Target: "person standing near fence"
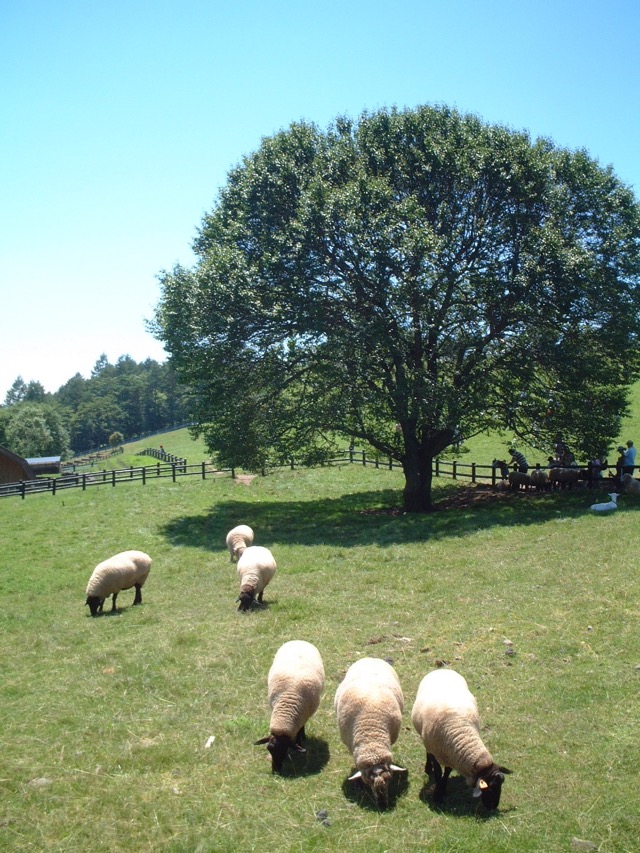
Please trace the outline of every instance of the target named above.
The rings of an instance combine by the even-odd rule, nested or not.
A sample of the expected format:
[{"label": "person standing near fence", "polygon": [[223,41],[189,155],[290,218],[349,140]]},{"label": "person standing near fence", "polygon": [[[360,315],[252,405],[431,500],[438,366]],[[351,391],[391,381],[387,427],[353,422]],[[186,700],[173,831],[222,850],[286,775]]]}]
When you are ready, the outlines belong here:
[{"label": "person standing near fence", "polygon": [[528,462],[525,456],[520,452],[512,448],[509,448],[509,452],[511,456],[512,460],[517,466],[517,470],[523,473],[527,473],[529,467]]},{"label": "person standing near fence", "polygon": [[633,476],[635,467],[636,449],[632,440],[628,440],[626,443],[626,449],[624,452],[623,469],[623,473],[628,473]]}]

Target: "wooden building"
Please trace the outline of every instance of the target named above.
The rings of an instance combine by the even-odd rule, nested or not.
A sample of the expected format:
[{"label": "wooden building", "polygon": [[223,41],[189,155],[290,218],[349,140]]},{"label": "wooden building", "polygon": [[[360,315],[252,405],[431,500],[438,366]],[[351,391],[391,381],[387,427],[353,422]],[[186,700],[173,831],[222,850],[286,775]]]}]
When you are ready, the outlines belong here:
[{"label": "wooden building", "polygon": [[32,480],[36,479],[35,473],[26,460],[4,447],[0,445],[0,483],[9,483],[18,482],[24,480]]}]

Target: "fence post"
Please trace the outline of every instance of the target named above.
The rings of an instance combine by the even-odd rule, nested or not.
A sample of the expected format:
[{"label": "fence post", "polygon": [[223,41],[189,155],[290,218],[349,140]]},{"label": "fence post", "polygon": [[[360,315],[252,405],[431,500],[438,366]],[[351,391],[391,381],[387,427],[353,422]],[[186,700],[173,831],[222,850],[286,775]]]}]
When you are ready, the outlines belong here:
[{"label": "fence post", "polygon": [[86,485],[87,477],[86,473],[83,473],[82,476],[82,490],[85,491],[86,489]]},{"label": "fence post", "polygon": [[436,458],[435,463],[435,476],[438,477],[440,476],[440,462],[439,458]]},{"label": "fence post", "polygon": [[390,471],[393,470],[393,461],[392,457],[389,457],[389,460],[388,467]]},{"label": "fence post", "polygon": [[112,487],[115,487],[116,483],[116,473],[115,468],[112,472]]},{"label": "fence post", "polygon": [[142,467],[142,481],[143,485],[146,485],[146,468],[144,467]]},{"label": "fence post", "polygon": [[471,467],[472,471],[471,475],[472,483],[476,484],[476,463],[474,462]]},{"label": "fence post", "polygon": [[232,479],[236,479],[235,469],[233,466],[231,469],[231,477]]},{"label": "fence post", "polygon": [[366,454],[364,450],[362,452],[362,465],[366,467]]},{"label": "fence post", "polygon": [[205,480],[206,476],[206,464],[203,460],[201,468],[201,475],[203,480]]},{"label": "fence post", "polygon": [[52,495],[55,495],[56,493],[56,488],[57,480],[55,479],[53,479],[52,484]]},{"label": "fence post", "polygon": [[457,460],[454,460],[452,466],[452,477],[454,480],[457,479]]},{"label": "fence post", "polygon": [[20,489],[21,497],[24,501],[26,494],[26,485],[25,481],[20,481]]},{"label": "fence post", "polygon": [[174,483],[176,480],[176,463],[174,462],[171,463],[172,469],[172,479]]}]

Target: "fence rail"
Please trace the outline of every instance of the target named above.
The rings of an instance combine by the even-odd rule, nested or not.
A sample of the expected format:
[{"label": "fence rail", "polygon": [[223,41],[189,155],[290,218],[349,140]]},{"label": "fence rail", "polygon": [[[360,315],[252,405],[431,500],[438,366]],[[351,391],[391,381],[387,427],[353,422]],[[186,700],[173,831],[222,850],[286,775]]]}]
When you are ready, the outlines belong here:
[{"label": "fence rail", "polygon": [[[218,469],[208,462],[188,464],[187,460],[149,447],[144,453],[158,459],[155,465],[131,467],[109,471],[99,471],[64,473],[59,477],[50,477],[4,484],[0,484],[0,497],[19,496],[23,499],[29,494],[49,493],[53,495],[70,488],[80,488],[84,491],[94,486],[107,485],[114,486],[127,482],[140,482],[144,485],[151,480],[170,476],[174,482],[183,476],[197,476],[204,480],[208,477],[236,476],[236,470],[232,468]],[[436,459],[434,463],[433,477],[447,477],[456,480],[468,480],[472,483],[485,483],[495,486],[501,478],[500,474],[491,464],[467,463]],[[402,465],[398,461],[375,454],[367,455],[366,451],[343,450],[327,461],[329,465],[350,464],[360,464],[388,470],[401,469]],[[269,465],[269,469],[288,467],[293,470],[296,466],[295,459],[286,464]],[[604,471],[613,468],[609,465]]]}]

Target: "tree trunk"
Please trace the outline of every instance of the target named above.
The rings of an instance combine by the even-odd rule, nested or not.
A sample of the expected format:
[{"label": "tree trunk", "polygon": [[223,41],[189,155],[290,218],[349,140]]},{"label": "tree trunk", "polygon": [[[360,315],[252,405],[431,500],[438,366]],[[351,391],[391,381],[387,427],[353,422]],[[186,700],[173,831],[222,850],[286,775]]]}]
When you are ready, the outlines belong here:
[{"label": "tree trunk", "polygon": [[403,469],[405,477],[405,484],[403,495],[405,512],[429,512],[433,510],[433,506],[431,498],[432,482],[432,457],[416,454],[403,460]]}]

